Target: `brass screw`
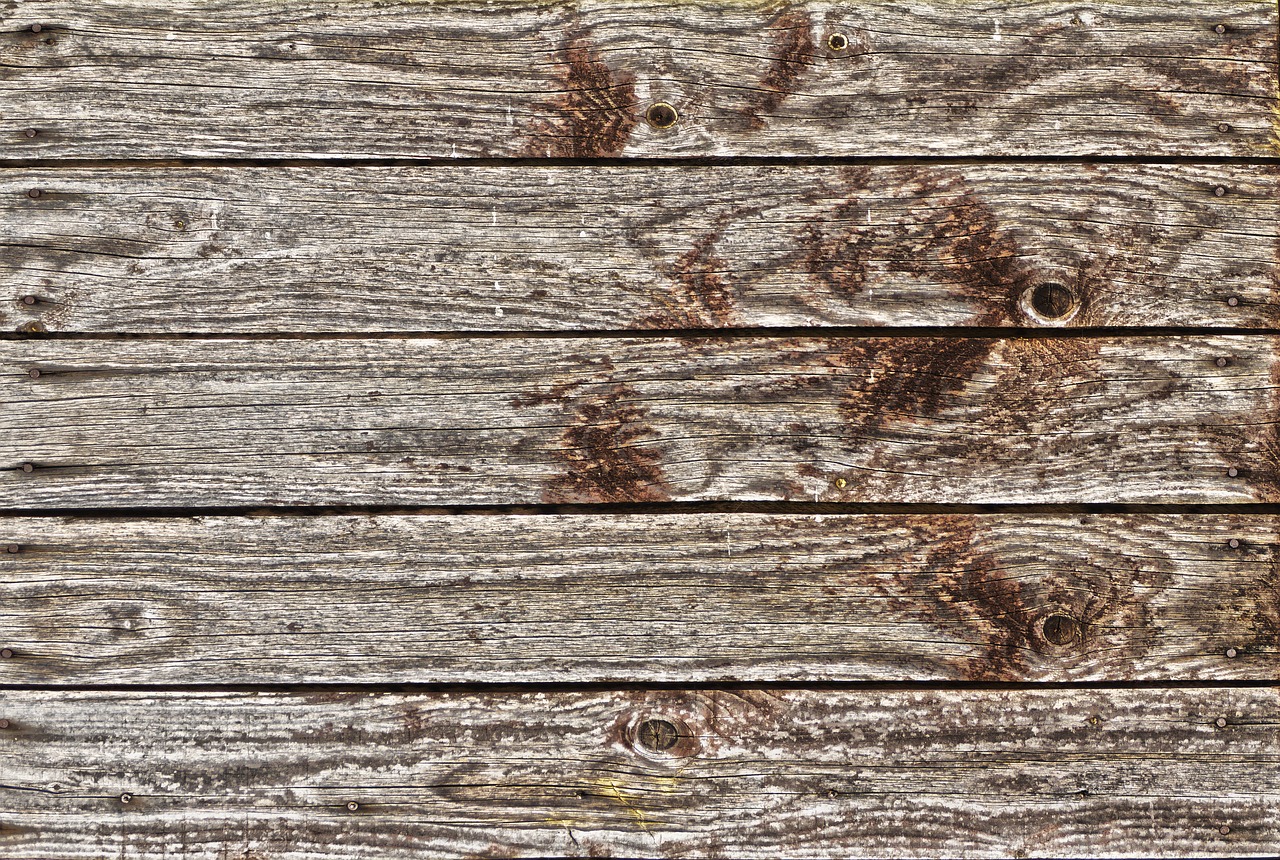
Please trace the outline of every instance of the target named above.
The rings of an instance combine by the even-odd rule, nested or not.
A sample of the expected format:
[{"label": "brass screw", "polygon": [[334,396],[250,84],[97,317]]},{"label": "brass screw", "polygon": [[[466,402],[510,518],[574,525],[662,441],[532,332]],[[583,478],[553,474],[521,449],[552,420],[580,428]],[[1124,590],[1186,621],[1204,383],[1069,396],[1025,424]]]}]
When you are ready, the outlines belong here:
[{"label": "brass screw", "polygon": [[658,102],[651,105],[646,112],[646,118],[653,127],[660,129],[668,129],[675,125],[679,118],[676,108],[666,102]]},{"label": "brass screw", "polygon": [[847,485],[846,479],[842,477],[837,477],[834,482],[834,486],[838,489],[844,489]]}]

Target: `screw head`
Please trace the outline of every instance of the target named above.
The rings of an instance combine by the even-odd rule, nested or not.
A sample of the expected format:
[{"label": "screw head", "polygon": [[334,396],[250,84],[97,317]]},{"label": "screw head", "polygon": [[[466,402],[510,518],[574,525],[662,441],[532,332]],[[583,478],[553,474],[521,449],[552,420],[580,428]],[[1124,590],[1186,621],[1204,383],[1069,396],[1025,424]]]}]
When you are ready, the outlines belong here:
[{"label": "screw head", "polygon": [[651,105],[646,112],[646,118],[653,127],[660,129],[668,129],[675,125],[679,118],[678,112],[674,106],[664,102],[659,102]]},{"label": "screw head", "polygon": [[27,191],[27,196],[33,199],[37,199],[41,197],[43,193],[42,189],[34,188]]},{"label": "screw head", "polygon": [[828,46],[832,51],[839,52],[846,50],[849,46],[849,39],[844,33],[833,33],[829,35],[827,42]]},{"label": "screw head", "polygon": [[1227,123],[1221,123],[1217,125],[1217,130],[1221,133],[1227,133],[1231,131],[1232,127]]},{"label": "screw head", "polygon": [[1214,32],[1220,35],[1225,34],[1227,28],[1223,24],[1219,24],[1214,27]]},{"label": "screw head", "polygon": [[1228,647],[1224,653],[1227,658],[1233,658],[1237,657],[1238,653],[1237,649],[1233,647]]},{"label": "screw head", "polygon": [[1233,538],[1228,540],[1227,545],[1232,549],[1238,549],[1240,546],[1240,542],[1237,538]]},{"label": "screw head", "polygon": [[123,804],[127,804],[132,803],[133,797],[130,793],[122,793],[119,797],[119,801]]},{"label": "screw head", "polygon": [[31,25],[30,30],[34,33],[40,33],[43,29],[41,24],[37,23]]},{"label": "screw head", "polygon": [[834,480],[834,486],[838,489],[844,489],[847,485],[847,481],[844,477],[839,477]]},{"label": "screw head", "polygon": [[1236,307],[1240,304],[1240,300],[1237,296],[1232,296],[1227,298],[1226,303],[1231,307]]},{"label": "screw head", "polygon": [[656,718],[643,721],[638,727],[637,734],[637,740],[641,746],[656,752],[665,752],[675,746],[679,738],[679,731],[671,721]]},{"label": "screw head", "polygon": [[6,719],[0,719],[0,730],[8,729],[11,725],[10,721]]},{"label": "screw head", "polygon": [[1219,829],[1220,834],[1225,836],[1231,832],[1231,828],[1226,825],[1222,825]]},{"label": "screw head", "polygon": [[1219,185],[1214,188],[1214,195],[1219,198],[1225,196],[1227,192],[1226,186]]},{"label": "screw head", "polygon": [[21,298],[21,302],[27,306],[31,306],[36,304],[38,300],[36,296],[32,295],[26,295]]},{"label": "screw head", "polygon": [[9,544],[6,548],[7,552],[12,554],[16,554],[20,552],[21,547],[17,544]]},{"label": "screw head", "polygon": [[9,659],[13,657],[14,653],[12,649],[4,648],[0,650],[0,658]]},{"label": "screw head", "polygon": [[1229,467],[1227,470],[1227,476],[1234,478],[1239,476],[1239,470],[1235,467]]},{"label": "screw head", "polygon": [[21,471],[25,473],[30,473],[34,471],[34,465],[30,463],[23,463],[20,467]]},{"label": "screw head", "polygon": [[1220,728],[1223,728],[1227,726],[1228,722],[1224,717],[1220,717],[1215,720],[1215,725]]},{"label": "screw head", "polygon": [[41,370],[34,368],[28,371],[28,375],[33,379],[38,379],[41,375]]},{"label": "screw head", "polygon": [[34,128],[27,128],[24,132],[25,137],[29,139],[36,137],[38,133],[38,130]]},{"label": "screw head", "polygon": [[359,806],[358,802],[354,801],[349,801],[346,805],[347,810],[353,812],[358,810]]},{"label": "screw head", "polygon": [[1215,360],[1215,365],[1220,368],[1225,368],[1229,363],[1228,359],[1224,357],[1220,357]]}]

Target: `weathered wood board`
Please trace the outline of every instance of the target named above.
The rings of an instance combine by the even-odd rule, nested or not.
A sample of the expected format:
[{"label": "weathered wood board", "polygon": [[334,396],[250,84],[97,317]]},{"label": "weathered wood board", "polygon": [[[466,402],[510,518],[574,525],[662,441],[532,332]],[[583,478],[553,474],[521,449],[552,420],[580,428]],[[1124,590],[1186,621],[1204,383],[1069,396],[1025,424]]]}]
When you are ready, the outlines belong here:
[{"label": "weathered wood board", "polygon": [[1261,856],[1273,852],[1280,829],[1280,699],[1275,688],[1175,690],[864,691],[858,692],[773,690],[386,694],[319,692],[309,695],[249,693],[19,692],[6,694],[0,765],[5,773],[0,851],[10,857],[270,857],[274,859],[604,856],[650,857],[1176,857]]},{"label": "weathered wood board", "polygon": [[173,519],[0,519],[0,600],[4,607],[1,644],[13,653],[0,664],[1,684],[149,684],[539,682],[905,681],[1274,680],[1280,657],[1280,524],[1271,516],[962,515],[784,516],[748,514],[623,516],[347,516]]},{"label": "weathered wood board", "polygon": [[253,5],[225,0],[109,0],[15,0],[4,12],[0,114],[4,119],[2,159],[294,157],[524,157],[886,155],[1091,155],[1276,156],[1277,149],[1277,8],[1274,0],[1187,0],[1173,5],[1121,0],[1086,6],[1062,0],[965,4],[942,0],[913,3],[660,3],[620,0],[566,3],[267,0]]},{"label": "weathered wood board", "polygon": [[0,344],[0,505],[27,510],[160,506],[494,504],[765,500],[962,503],[1248,502],[1280,500],[1273,337],[1249,336],[993,338],[498,338],[103,341],[11,341]]},{"label": "weathered wood board", "polygon": [[0,177],[1,327],[18,331],[167,333],[673,329],[792,326],[1134,326],[1277,327],[1280,323],[1280,168],[1230,165],[1041,164],[950,164],[827,166],[606,167],[590,170],[554,167],[57,169],[12,171]]}]

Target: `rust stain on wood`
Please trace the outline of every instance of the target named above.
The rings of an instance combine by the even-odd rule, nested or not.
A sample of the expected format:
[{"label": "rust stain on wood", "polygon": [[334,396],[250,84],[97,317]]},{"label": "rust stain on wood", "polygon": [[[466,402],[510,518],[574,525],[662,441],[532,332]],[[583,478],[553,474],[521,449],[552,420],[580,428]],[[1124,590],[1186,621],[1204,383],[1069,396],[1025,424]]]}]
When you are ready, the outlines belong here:
[{"label": "rust stain on wood", "polygon": [[771,39],[771,62],[759,81],[758,88],[750,97],[744,111],[752,128],[762,128],[767,124],[765,116],[776,111],[786,98],[798,90],[800,81],[815,54],[812,19],[804,10],[788,9],[776,17],[768,26]]},{"label": "rust stain on wood", "polygon": [[523,154],[532,157],[582,158],[616,156],[623,151],[638,121],[635,105],[635,77],[629,73],[611,69],[588,34],[581,32],[569,35],[560,49],[560,60],[564,70],[556,78],[561,91],[552,98],[535,105],[534,112],[550,114],[533,123]]}]

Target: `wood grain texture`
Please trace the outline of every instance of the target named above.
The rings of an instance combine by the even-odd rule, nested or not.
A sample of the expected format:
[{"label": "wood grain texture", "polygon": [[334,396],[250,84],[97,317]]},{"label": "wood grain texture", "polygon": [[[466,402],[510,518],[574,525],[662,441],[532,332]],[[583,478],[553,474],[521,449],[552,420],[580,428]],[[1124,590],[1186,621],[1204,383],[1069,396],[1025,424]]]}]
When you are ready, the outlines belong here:
[{"label": "wood grain texture", "polygon": [[794,516],[707,514],[615,516],[363,516],[99,520],[1,519],[0,575],[0,643],[15,655],[0,662],[0,684],[122,684],[586,682],[978,681],[1280,680],[1280,564],[1275,516],[1074,516],[962,515]]},{"label": "wood grain texture", "polygon": [[[1,327],[21,331],[170,333],[670,329],[783,326],[1280,326],[1280,169],[1265,166],[973,165],[948,166],[539,168],[535,167],[122,169],[22,170],[0,175]],[[1072,297],[1059,307],[1043,307],[1055,283]]]},{"label": "wood grain texture", "polygon": [[[3,706],[11,724],[0,744],[4,809],[0,849],[7,857],[75,858],[270,857],[274,860],[382,857],[1076,857],[1262,856],[1273,850],[1280,832],[1280,699],[1275,688],[1157,690],[889,691],[844,692],[783,690],[389,694],[321,693],[305,696],[241,693],[7,692]],[[666,721],[676,732],[645,731],[654,719]]]},{"label": "wood grain texture", "polygon": [[[271,0],[253,4],[223,0],[109,0],[15,0],[4,12],[0,113],[5,119],[3,158],[332,157],[878,155],[1277,155],[1277,8],[1273,0],[1190,0],[1174,5],[1115,0],[1086,8],[1063,0],[978,5],[941,0],[906,5],[879,0],[867,4],[743,2],[716,5],[618,0],[576,3]],[[653,103],[671,103],[680,115],[673,128],[659,129],[645,120]],[[833,34],[846,38],[843,51],[829,47]]]},{"label": "wood grain texture", "polygon": [[486,504],[762,500],[965,503],[1274,501],[1280,500],[1273,337],[1247,335],[1120,338],[903,338],[381,339],[110,341],[9,341],[0,346],[0,505],[31,510],[125,506]]}]

